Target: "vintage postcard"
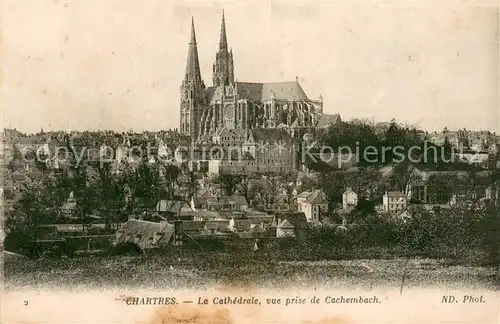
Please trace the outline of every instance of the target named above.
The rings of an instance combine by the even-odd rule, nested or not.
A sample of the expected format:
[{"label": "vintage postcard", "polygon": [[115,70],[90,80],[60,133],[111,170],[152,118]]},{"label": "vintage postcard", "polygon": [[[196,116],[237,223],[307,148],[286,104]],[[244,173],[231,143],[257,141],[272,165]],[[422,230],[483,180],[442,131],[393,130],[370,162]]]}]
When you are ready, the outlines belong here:
[{"label": "vintage postcard", "polygon": [[499,1],[108,1],[7,1],[2,2],[1,106],[2,110],[1,247],[2,276],[1,323],[198,323],[211,324],[268,323],[336,324],[409,323],[500,323],[500,106]]}]

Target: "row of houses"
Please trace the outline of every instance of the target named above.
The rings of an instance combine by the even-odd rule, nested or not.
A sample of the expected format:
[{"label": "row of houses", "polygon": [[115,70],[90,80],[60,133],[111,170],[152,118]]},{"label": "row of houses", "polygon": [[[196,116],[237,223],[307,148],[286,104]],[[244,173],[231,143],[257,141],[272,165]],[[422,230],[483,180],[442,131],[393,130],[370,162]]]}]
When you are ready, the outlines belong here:
[{"label": "row of houses", "polygon": [[304,238],[313,226],[319,224],[323,217],[328,211],[328,203],[322,190],[304,191],[296,196],[298,211],[274,212],[270,214],[250,208],[244,196],[194,197],[190,204],[184,202],[165,200],[160,201],[155,209],[161,218],[157,223],[141,219],[129,219],[117,232],[117,243],[133,242],[144,248],[158,246],[166,244],[181,245],[187,240],[210,236],[243,238],[272,237],[276,238],[291,237]]},{"label": "row of houses", "polygon": [[47,251],[54,246],[62,246],[70,242],[78,242],[73,246],[80,250],[92,251],[98,248],[103,249],[110,245],[130,242],[136,244],[143,249],[172,246],[180,246],[204,237],[213,237],[238,239],[245,238],[278,238],[291,237],[302,238],[306,237],[311,227],[305,217],[304,213],[297,212],[293,213],[278,213],[257,219],[224,219],[197,221],[170,221],[163,220],[156,222],[132,218],[118,227],[114,235],[93,233],[92,229],[105,230],[105,224],[93,224],[89,225],[77,224],[66,224],[40,225],[37,230],[37,246],[44,247]]},{"label": "row of houses", "polygon": [[205,237],[250,238],[272,237],[277,238],[292,237],[299,238],[303,238],[307,236],[311,228],[305,217],[304,213],[298,212],[291,213],[278,213],[271,215],[269,221],[257,221],[250,219],[239,219],[203,221],[178,221],[170,222],[166,221],[154,222],[137,219],[130,219],[120,227],[116,234],[115,244],[130,242],[137,244],[141,249],[170,246],[170,245],[177,246],[183,245],[190,241]]},{"label": "row of houses", "polygon": [[473,131],[464,129],[452,131],[445,128],[442,132],[437,132],[425,134],[424,138],[437,145],[443,145],[447,142],[458,150],[462,150],[466,149],[478,152],[483,151],[488,151],[496,153],[498,151],[497,146],[499,142],[499,136],[495,133],[488,131]]},{"label": "row of houses", "polygon": [[[485,205],[489,202],[497,203],[499,196],[500,189],[493,185],[486,188],[479,186],[472,191],[469,186],[455,188],[449,198],[442,193],[434,192],[428,195],[429,189],[429,185],[425,182],[421,181],[417,181],[409,184],[407,192],[397,191],[386,191],[382,198],[382,204],[377,207],[380,212],[393,213],[403,212],[409,205],[418,205],[428,209],[432,209],[436,207],[450,208],[454,206],[464,206],[469,208],[473,208],[473,203],[477,201],[480,205]],[[343,194],[343,212],[351,212],[358,204],[358,194],[349,187]]]}]

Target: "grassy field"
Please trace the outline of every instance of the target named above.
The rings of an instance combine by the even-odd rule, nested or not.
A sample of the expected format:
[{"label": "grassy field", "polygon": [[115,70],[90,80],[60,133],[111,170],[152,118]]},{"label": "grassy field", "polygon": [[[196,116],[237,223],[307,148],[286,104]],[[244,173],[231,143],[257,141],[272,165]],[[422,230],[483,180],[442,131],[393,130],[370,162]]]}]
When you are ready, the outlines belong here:
[{"label": "grassy field", "polygon": [[406,268],[405,287],[427,286],[449,288],[463,287],[493,289],[497,288],[498,280],[495,269],[491,267],[452,265],[448,261],[414,258],[408,260],[402,258],[388,259],[345,260],[329,261],[284,261],[270,260],[264,256],[239,258],[234,254],[223,253],[197,252],[196,257],[187,257],[179,255],[163,255],[159,254],[121,257],[98,256],[69,259],[41,259],[37,260],[21,259],[10,260],[4,264],[4,286],[6,291],[27,288],[65,287],[71,289],[108,287],[125,288],[133,287],[148,288],[191,288],[203,286],[264,287],[285,288],[289,287],[328,288],[362,288],[391,287],[399,289]]}]

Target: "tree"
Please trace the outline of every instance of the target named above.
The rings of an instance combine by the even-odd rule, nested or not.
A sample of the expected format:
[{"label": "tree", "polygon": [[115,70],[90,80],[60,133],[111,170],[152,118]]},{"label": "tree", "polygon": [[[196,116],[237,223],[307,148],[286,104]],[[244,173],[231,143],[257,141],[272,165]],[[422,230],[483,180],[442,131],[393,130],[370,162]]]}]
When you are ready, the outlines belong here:
[{"label": "tree", "polygon": [[441,164],[448,163],[452,160],[452,156],[453,150],[449,140],[448,137],[445,137],[445,140],[441,149],[442,149],[442,155],[440,159],[438,161],[438,165],[443,165]]},{"label": "tree", "polygon": [[264,205],[268,209],[276,208],[276,204],[281,193],[282,188],[282,184],[279,176],[268,175],[263,177],[263,181],[261,184],[260,192],[260,196]]},{"label": "tree", "polygon": [[428,191],[427,195],[429,196],[432,203],[443,204],[448,203],[452,197],[455,189],[458,184],[458,179],[454,176],[439,174],[432,174],[429,178],[427,185]]},{"label": "tree", "polygon": [[500,226],[500,207],[493,204],[490,204],[487,209],[483,211],[483,216],[481,219],[481,230],[483,239],[481,243],[485,248],[488,254],[489,263],[498,267],[496,269],[500,269]]},{"label": "tree", "polygon": [[300,181],[300,192],[309,191],[311,191],[319,186],[319,182],[317,179],[309,177],[303,177]]},{"label": "tree", "polygon": [[199,185],[197,173],[193,171],[187,171],[184,175],[184,181],[183,185],[185,192],[184,196],[186,200],[189,200],[196,195],[198,191],[200,186]]},{"label": "tree", "polygon": [[252,183],[252,181],[255,178],[250,175],[245,173],[244,174],[240,174],[240,182],[237,189],[240,194],[244,196],[248,203],[249,201],[250,203],[250,195]]},{"label": "tree", "polygon": [[403,140],[403,131],[399,126],[395,120],[396,119],[392,119],[390,125],[385,134],[384,146],[391,149],[390,151],[386,151],[385,154],[387,154],[383,157],[387,163],[393,161],[394,157],[392,150],[394,148],[401,145],[401,143]]},{"label": "tree", "polygon": [[231,196],[232,196],[243,180],[242,179],[242,175],[240,174],[227,174],[223,173],[225,174],[219,174],[216,180],[220,185],[224,195]]},{"label": "tree", "polygon": [[117,221],[118,211],[125,207],[125,196],[123,182],[121,178],[111,173],[111,163],[104,163],[97,169],[98,173],[98,180],[92,191],[99,199],[99,203],[96,207],[101,211],[104,216],[105,226],[109,229],[110,224]]},{"label": "tree", "polygon": [[[13,156],[12,158],[7,165],[7,169],[11,172],[14,172],[20,169],[24,169],[24,157],[22,152],[18,148],[14,146],[13,152]],[[34,156],[31,158],[35,158]]]},{"label": "tree", "polygon": [[[176,191],[179,185],[179,177],[181,174],[181,170],[177,166],[169,164],[159,166],[162,168],[162,174],[163,192],[160,193],[160,196],[164,196],[169,199],[174,199],[176,196]],[[197,190],[197,180],[195,174],[191,174],[189,179],[190,183],[189,182],[190,187],[189,189],[191,193],[195,194]]]},{"label": "tree", "polygon": [[477,189],[479,182],[479,180],[477,172],[476,167],[472,167],[472,168],[468,170],[468,179],[467,177],[468,182],[467,184],[471,190],[472,194],[473,201],[475,204],[479,198],[477,194]]},{"label": "tree", "polygon": [[96,189],[94,186],[90,186],[87,179],[87,168],[92,168],[85,164],[81,164],[72,170],[71,177],[72,184],[74,196],[78,207],[77,211],[77,215],[80,219],[85,220],[89,214],[93,211],[95,207],[99,205],[99,197],[96,193]]},{"label": "tree", "polygon": [[[129,179],[129,185],[133,192],[133,196],[139,200],[142,207],[149,208],[153,208],[156,204],[158,200],[159,196],[160,180],[160,173],[156,165],[145,162],[142,162],[136,170],[134,170],[132,175]],[[165,184],[170,185],[166,179]]]},{"label": "tree", "polygon": [[336,204],[342,201],[342,195],[345,190],[347,181],[347,177],[346,173],[333,171],[323,175],[319,180],[319,185],[321,189],[325,194],[325,197],[329,204],[329,210],[332,211],[336,209]]},{"label": "tree", "polygon": [[408,185],[411,181],[415,181],[421,179],[420,175],[414,172],[413,167],[410,162],[406,161],[401,162],[396,164],[393,168],[393,173],[391,179],[392,185],[405,194],[408,187]]},{"label": "tree", "polygon": [[54,215],[49,207],[50,198],[46,189],[40,183],[29,183],[23,185],[21,197],[14,206],[14,212],[9,215],[5,222],[7,236],[5,240],[5,248],[10,249],[31,255],[35,252],[35,245],[37,238],[37,227],[42,224],[52,223]]},{"label": "tree", "polygon": [[72,187],[72,182],[68,171],[63,169],[52,173],[43,179],[42,184],[50,200],[50,207],[54,210],[56,214],[59,214],[60,208],[66,201],[71,191]]}]

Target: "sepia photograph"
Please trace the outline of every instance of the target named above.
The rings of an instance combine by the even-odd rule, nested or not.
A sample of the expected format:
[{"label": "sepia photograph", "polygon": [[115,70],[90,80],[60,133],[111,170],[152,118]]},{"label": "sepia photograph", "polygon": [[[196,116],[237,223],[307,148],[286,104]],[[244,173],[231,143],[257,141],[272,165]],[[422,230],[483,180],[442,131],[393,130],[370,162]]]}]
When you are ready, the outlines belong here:
[{"label": "sepia photograph", "polygon": [[324,323],[500,323],[500,9],[498,1],[184,1],[7,1],[2,1],[1,92],[1,204],[2,323]]}]

